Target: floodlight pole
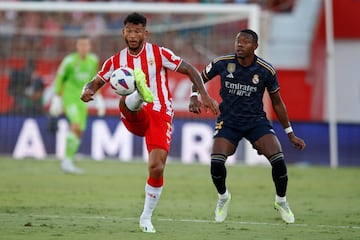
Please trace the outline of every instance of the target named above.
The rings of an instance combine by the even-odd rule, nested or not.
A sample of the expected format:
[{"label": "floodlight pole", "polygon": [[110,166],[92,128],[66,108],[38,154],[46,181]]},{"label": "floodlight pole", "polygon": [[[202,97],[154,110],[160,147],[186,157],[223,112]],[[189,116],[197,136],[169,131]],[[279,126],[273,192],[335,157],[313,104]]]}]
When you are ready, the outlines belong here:
[{"label": "floodlight pole", "polygon": [[327,54],[326,58],[327,74],[327,104],[329,128],[330,155],[330,165],[333,169],[338,167],[338,138],[337,131],[336,108],[336,98],[335,75],[334,52],[334,45],[333,22],[333,13],[332,0],[325,0],[325,10],[326,32],[326,50]]}]

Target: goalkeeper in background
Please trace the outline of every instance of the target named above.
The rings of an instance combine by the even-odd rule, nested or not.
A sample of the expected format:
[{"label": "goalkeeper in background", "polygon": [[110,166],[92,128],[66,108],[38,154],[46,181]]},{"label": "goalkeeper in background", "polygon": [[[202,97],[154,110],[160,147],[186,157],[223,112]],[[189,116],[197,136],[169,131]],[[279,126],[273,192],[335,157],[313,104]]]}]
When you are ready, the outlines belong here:
[{"label": "goalkeeper in background", "polygon": [[[66,139],[65,157],[61,161],[61,168],[65,173],[80,174],[84,171],[74,165],[74,157],[80,145],[82,135],[86,127],[88,114],[87,105],[79,97],[85,84],[90,81],[97,72],[99,64],[98,58],[95,54],[91,53],[91,41],[89,37],[84,35],[82,35],[76,38],[76,51],[67,55],[62,61],[58,69],[54,86],[54,95],[51,101],[49,112],[52,117],[58,117],[63,111],[70,124],[70,128],[67,134]],[[95,99],[95,104],[97,108],[99,117],[105,114],[105,105],[101,95],[98,93]]]}]

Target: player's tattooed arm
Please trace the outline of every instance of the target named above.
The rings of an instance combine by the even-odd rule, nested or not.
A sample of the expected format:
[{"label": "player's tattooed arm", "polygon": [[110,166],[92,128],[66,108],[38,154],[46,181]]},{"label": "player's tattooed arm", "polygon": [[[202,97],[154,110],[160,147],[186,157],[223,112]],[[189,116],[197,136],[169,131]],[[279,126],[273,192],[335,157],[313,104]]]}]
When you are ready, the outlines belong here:
[{"label": "player's tattooed arm", "polygon": [[193,85],[192,89],[198,92],[203,96],[204,95],[208,95],[208,94],[205,88],[204,83],[197,69],[196,69],[190,64],[185,61],[182,61],[177,71],[184,74],[188,75],[193,84]]},{"label": "player's tattooed arm", "polygon": [[105,83],[102,79],[97,76],[96,75],[93,79],[84,86],[81,96],[81,100],[85,102],[88,102],[94,99],[93,97],[94,95]]},{"label": "player's tattooed arm", "polygon": [[202,103],[194,100],[196,99],[190,99],[189,112],[200,113],[201,111],[200,107],[204,107],[207,112],[209,108],[214,114],[215,115],[217,115],[219,111],[218,104],[215,100],[210,97],[204,85],[203,79],[202,78],[198,70],[190,64],[184,61],[183,60],[177,71],[184,74],[188,75],[194,86],[202,97]]}]

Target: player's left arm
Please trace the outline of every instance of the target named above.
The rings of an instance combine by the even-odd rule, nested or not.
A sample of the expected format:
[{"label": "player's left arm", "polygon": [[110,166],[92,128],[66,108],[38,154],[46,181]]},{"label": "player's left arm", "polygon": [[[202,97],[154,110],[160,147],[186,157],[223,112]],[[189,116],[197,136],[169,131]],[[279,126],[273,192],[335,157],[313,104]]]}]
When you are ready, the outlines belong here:
[{"label": "player's left arm", "polygon": [[294,147],[302,151],[305,147],[305,143],[303,139],[299,138],[295,135],[290,123],[286,107],[281,97],[280,92],[279,90],[276,91],[269,94],[271,99],[273,109],[280,123],[284,129],[289,139],[292,143]]},{"label": "player's left arm", "polygon": [[183,60],[177,70],[177,72],[179,72],[188,76],[192,82],[194,86],[194,88],[198,91],[202,98],[202,104],[206,109],[210,108],[212,112],[216,115],[218,114],[219,110],[218,103],[214,99],[210,97],[205,87],[204,82],[198,70],[192,65]]}]

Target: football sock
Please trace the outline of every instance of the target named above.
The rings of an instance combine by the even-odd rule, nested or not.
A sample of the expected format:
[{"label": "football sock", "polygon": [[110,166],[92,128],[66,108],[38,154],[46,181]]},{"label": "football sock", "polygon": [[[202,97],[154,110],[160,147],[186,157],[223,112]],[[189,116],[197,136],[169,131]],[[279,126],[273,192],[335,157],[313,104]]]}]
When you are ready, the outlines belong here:
[{"label": "football sock", "polygon": [[155,187],[151,186],[147,183],[146,182],[145,189],[145,199],[143,213],[142,211],[141,218],[144,219],[151,219],[152,214],[160,198],[160,196],[162,192],[163,186],[159,187]]},{"label": "football sock", "polygon": [[277,196],[282,197],[286,196],[287,182],[288,184],[287,168],[284,160],[284,156],[282,152],[280,152],[270,157],[270,162],[272,166],[272,177],[275,185],[276,191]]},{"label": "football sock", "polygon": [[211,169],[210,167],[212,180],[219,194],[224,194],[226,191],[226,184],[225,184],[227,172],[225,166],[226,156],[225,156],[221,154],[212,154],[211,157]]},{"label": "football sock", "polygon": [[219,199],[227,199],[229,197],[229,193],[227,189],[225,192],[226,193],[220,194],[219,195]]},{"label": "football sock", "polygon": [[80,144],[80,140],[74,132],[69,131],[66,138],[66,146],[65,155],[67,159],[73,160],[76,153]]},{"label": "football sock", "polygon": [[131,94],[127,96],[126,96],[125,100],[125,104],[130,111],[137,111],[141,108],[143,101],[141,97],[137,91],[136,91]]},{"label": "football sock", "polygon": [[284,202],[288,201],[286,200],[286,196],[282,197],[279,197],[277,194],[275,197],[275,201],[279,203]]}]

